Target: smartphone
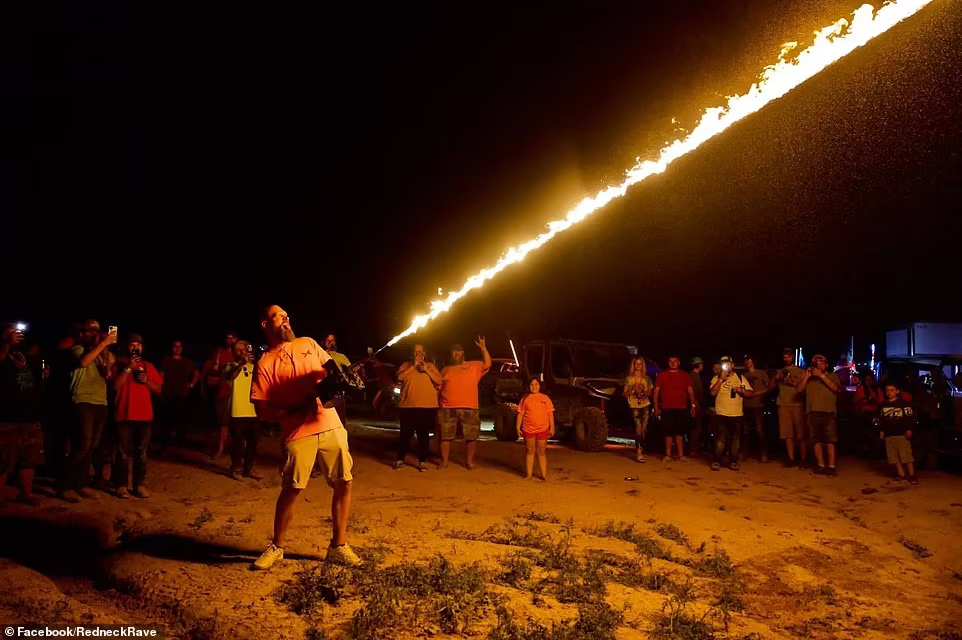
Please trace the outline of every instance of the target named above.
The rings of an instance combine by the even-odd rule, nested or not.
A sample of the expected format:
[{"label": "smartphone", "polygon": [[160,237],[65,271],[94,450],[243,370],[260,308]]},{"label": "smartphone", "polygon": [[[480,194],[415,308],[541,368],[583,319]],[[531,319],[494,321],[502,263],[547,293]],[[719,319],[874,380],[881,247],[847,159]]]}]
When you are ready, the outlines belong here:
[{"label": "smartphone", "polygon": [[117,333],[118,331],[118,327],[116,326],[109,326],[108,329],[108,333]]},{"label": "smartphone", "polygon": [[722,366],[722,370],[727,372],[730,368],[730,364],[728,363],[723,363]]}]

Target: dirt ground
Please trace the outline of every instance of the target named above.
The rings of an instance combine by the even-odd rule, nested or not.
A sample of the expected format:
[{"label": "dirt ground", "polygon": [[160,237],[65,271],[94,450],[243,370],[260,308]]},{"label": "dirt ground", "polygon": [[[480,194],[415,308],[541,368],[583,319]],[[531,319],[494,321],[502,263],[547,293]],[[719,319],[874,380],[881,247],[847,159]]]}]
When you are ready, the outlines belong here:
[{"label": "dirt ground", "polygon": [[[629,448],[613,446],[601,454],[586,454],[561,446],[549,447],[549,481],[521,479],[522,445],[481,441],[475,471],[456,464],[446,471],[390,468],[396,433],[352,423],[350,430],[355,469],[352,545],[360,551],[387,546],[385,565],[443,555],[456,565],[476,561],[493,568],[513,549],[503,544],[467,539],[512,516],[536,513],[574,520],[572,548],[631,553],[631,544],[586,533],[608,521],[632,523],[653,536],[658,525],[673,524],[690,539],[687,556],[724,550],[732,557],[745,585],[744,611],[732,613],[728,630],[718,627],[718,638],[953,638],[962,628],[962,477],[940,473],[922,473],[917,487],[891,481],[886,466],[842,458],[839,478],[818,477],[773,463],[746,462],[740,471],[711,472],[705,459],[667,463],[653,456],[643,466],[634,462]],[[0,512],[0,617],[7,622],[165,623],[171,638],[304,638],[311,626],[323,630],[327,637],[348,637],[351,618],[364,598],[346,599],[309,621],[276,601],[275,592],[305,564],[321,561],[328,543],[330,490],[322,480],[314,480],[298,505],[285,560],[267,573],[251,572],[248,565],[269,542],[279,481],[277,442],[263,442],[260,482],[234,480],[200,453],[188,451],[182,460],[151,461],[149,484],[156,494],[147,500],[121,501],[107,495],[72,506],[49,496],[38,509],[8,503]],[[612,584],[606,598],[613,607],[630,606],[617,638],[646,638],[667,597],[664,593]],[[571,617],[576,608],[548,599],[536,606],[526,592],[499,586],[517,614],[547,623]],[[469,633],[484,638],[495,621],[491,611]],[[670,575],[691,574],[690,566],[658,560]],[[558,536],[561,524],[540,522],[539,529]],[[711,591],[710,583],[698,578],[695,593]],[[711,599],[698,597],[693,608],[704,611]],[[463,446],[456,445],[453,462],[463,461]],[[440,635],[433,628],[416,635]],[[904,543],[921,545],[913,553]],[[658,538],[668,548],[681,546]]]}]

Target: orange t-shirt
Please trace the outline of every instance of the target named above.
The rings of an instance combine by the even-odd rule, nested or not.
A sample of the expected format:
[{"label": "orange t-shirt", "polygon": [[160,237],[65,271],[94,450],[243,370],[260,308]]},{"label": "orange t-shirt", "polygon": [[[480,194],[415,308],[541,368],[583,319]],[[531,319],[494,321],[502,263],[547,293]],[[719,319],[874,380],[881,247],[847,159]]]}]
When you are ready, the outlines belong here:
[{"label": "orange t-shirt", "polygon": [[261,420],[280,423],[282,430],[282,441],[299,439],[343,427],[336,410],[332,408],[325,408],[317,397],[316,384],[327,375],[323,365],[331,357],[311,338],[297,338],[291,342],[284,343],[265,353],[258,362],[251,388],[251,401],[267,402],[269,409],[293,411],[290,415],[275,419],[273,415],[257,415]]},{"label": "orange t-shirt", "polygon": [[440,392],[441,408],[479,409],[479,399],[478,384],[484,374],[482,361],[472,361],[457,365],[451,365],[444,368],[441,373],[442,383]]},{"label": "orange t-shirt", "polygon": [[432,372],[439,378],[440,374],[434,364],[425,362],[425,372],[418,371],[413,362],[406,362],[399,368],[398,379],[401,385],[401,397],[399,405],[402,408],[427,408],[434,409],[438,408],[438,389],[427,372]]},{"label": "orange t-shirt", "polygon": [[522,419],[522,432],[531,435],[547,432],[550,428],[550,416],[555,410],[552,402],[548,396],[542,393],[530,393],[523,398],[519,406],[519,414]]}]

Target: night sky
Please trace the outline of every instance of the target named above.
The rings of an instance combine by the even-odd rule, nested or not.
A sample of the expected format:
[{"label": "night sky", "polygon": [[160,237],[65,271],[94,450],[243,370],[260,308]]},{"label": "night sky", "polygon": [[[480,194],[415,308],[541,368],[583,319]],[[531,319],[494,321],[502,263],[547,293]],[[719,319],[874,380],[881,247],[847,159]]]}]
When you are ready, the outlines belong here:
[{"label": "night sky", "polygon": [[[700,110],[746,88],[787,39],[809,44],[812,31],[852,12],[861,2],[834,0],[619,1],[574,3],[318,3],[310,10],[260,4],[255,10],[118,2],[18,3],[3,9],[0,181],[4,258],[0,318],[28,320],[39,338],[49,342],[85,316],[144,333],[149,351],[172,337],[213,343],[228,326],[254,336],[257,309],[270,302],[286,306],[299,335],[338,331],[342,349],[354,355],[399,333],[441,288],[449,289],[607,183],[616,183],[636,156],[651,156],[672,133],[671,117],[692,125]],[[508,355],[507,338],[571,337],[629,342],[653,357],[758,353],[769,357],[788,344],[838,355],[852,334],[864,341],[909,320],[962,320],[959,286],[962,260],[962,5],[959,0],[935,0],[931,6],[645,183],[471,296],[423,333],[433,349],[485,332],[496,355]]]}]

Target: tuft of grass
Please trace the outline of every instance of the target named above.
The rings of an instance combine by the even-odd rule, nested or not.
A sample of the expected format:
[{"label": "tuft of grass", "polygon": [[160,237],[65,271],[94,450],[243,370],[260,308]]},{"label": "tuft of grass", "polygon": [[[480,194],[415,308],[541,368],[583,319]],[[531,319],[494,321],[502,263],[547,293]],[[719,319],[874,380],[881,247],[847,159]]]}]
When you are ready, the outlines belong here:
[{"label": "tuft of grass", "polygon": [[735,575],[735,567],[730,557],[725,550],[716,549],[715,553],[704,557],[695,562],[694,566],[697,572],[705,576],[724,580],[730,578]]},{"label": "tuft of grass", "polygon": [[321,630],[315,627],[311,627],[306,631],[305,636],[305,640],[327,640],[326,634]]},{"label": "tuft of grass", "polygon": [[555,524],[560,524],[561,520],[555,515],[548,513],[540,513],[533,511],[519,516],[521,519],[536,522]]},{"label": "tuft of grass", "polygon": [[658,525],[655,529],[656,533],[663,538],[677,543],[686,547],[690,547],[690,541],[687,535],[674,524],[663,524]]},{"label": "tuft of grass", "polygon": [[694,589],[689,578],[684,588],[680,590],[665,601],[659,614],[655,616],[653,627],[649,635],[652,640],[715,640],[717,632],[714,619],[719,614],[715,608],[710,609],[700,616],[696,615],[691,608],[691,604],[694,600]]},{"label": "tuft of grass", "polygon": [[215,518],[213,514],[209,511],[207,507],[204,507],[201,512],[193,522],[187,525],[197,530],[201,529],[204,525],[214,520]]},{"label": "tuft of grass", "polygon": [[808,604],[813,602],[820,601],[830,606],[841,606],[837,590],[831,585],[826,584],[815,587],[807,587],[803,592],[801,602]]},{"label": "tuft of grass", "polygon": [[284,583],[275,593],[275,599],[289,608],[292,612],[310,619],[315,618],[322,610],[324,603],[335,605],[340,601],[351,578],[350,571],[324,563],[304,566],[295,573],[291,580]]},{"label": "tuft of grass", "polygon": [[498,608],[497,613],[498,622],[488,635],[488,640],[615,640],[615,630],[623,624],[625,612],[614,609],[606,603],[579,604],[577,618],[564,620],[559,623],[555,623],[549,628],[529,618],[523,622],[519,622],[511,611],[503,606]]},{"label": "tuft of grass", "polygon": [[392,633],[392,628],[398,623],[401,614],[399,601],[396,593],[386,589],[376,589],[370,593],[364,606],[356,612],[352,619],[348,636],[354,640],[377,640],[390,637]]},{"label": "tuft of grass", "polygon": [[502,583],[515,588],[523,588],[531,578],[532,572],[532,564],[523,552],[519,551],[499,559],[505,570],[500,574],[499,579]]},{"label": "tuft of grass", "polygon": [[921,559],[927,558],[933,556],[932,552],[922,545],[904,537],[900,537],[899,542],[907,549],[911,551],[916,558]]},{"label": "tuft of grass", "polygon": [[962,640],[962,633],[959,632],[952,629],[933,629],[914,632],[909,636],[910,640]]},{"label": "tuft of grass", "polygon": [[645,534],[638,531],[633,523],[622,522],[616,523],[610,520],[601,527],[585,529],[586,533],[599,537],[617,539],[628,542],[635,545],[637,551],[644,556],[672,561],[672,555],[664,550],[657,541]]}]

